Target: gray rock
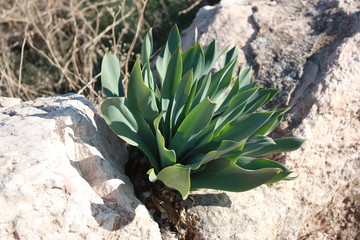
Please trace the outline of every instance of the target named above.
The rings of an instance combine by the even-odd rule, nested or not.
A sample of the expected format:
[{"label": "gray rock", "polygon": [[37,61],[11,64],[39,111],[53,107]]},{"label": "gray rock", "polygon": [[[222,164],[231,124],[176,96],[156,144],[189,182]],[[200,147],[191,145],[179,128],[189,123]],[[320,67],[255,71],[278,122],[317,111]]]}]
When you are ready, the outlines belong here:
[{"label": "gray rock", "polygon": [[[189,210],[200,218],[199,233],[206,239],[360,239],[360,160],[359,156],[360,128],[360,60],[360,18],[358,1],[238,1],[224,0],[213,8],[207,7],[200,11],[190,29],[197,25],[200,33],[199,39],[202,44],[207,44],[213,39],[221,39],[219,46],[235,43],[247,43],[243,53],[248,64],[254,65],[254,78],[263,85],[283,89],[274,103],[285,105],[294,105],[285,120],[273,135],[278,137],[291,136],[307,138],[307,141],[301,149],[294,152],[272,156],[273,159],[284,161],[299,176],[295,180],[262,187],[243,193],[225,193],[217,191],[204,190],[194,193],[196,201],[195,206]],[[230,26],[234,32],[249,24],[248,18],[256,25],[253,34],[227,34],[230,30],[223,26]],[[210,13],[212,20],[205,24],[206,12]],[[237,13],[247,13],[240,18],[233,18]]]},{"label": "gray rock", "polygon": [[103,119],[96,114],[92,105],[80,95],[71,95],[57,96],[36,99],[36,100],[1,109],[0,120],[0,224],[0,239],[161,239],[159,228],[150,216],[147,210],[135,196],[131,183],[124,172],[124,165],[128,159],[124,144],[109,129]]},{"label": "gray rock", "polygon": [[359,16],[358,11],[360,10],[358,1],[322,1],[318,0],[310,1],[268,1],[262,0],[252,1],[240,0],[236,1],[230,0],[224,0],[212,7],[205,7],[200,10],[191,26],[183,32],[185,47],[192,43],[192,35],[196,25],[199,29],[199,42],[203,45],[207,45],[216,38],[219,48],[235,44],[244,51],[240,54],[240,61],[245,65],[254,66],[254,79],[264,86],[281,89],[281,91],[271,104],[288,105],[292,94],[300,83],[304,68],[308,58],[325,46],[330,45],[346,37],[352,36],[359,31]]}]

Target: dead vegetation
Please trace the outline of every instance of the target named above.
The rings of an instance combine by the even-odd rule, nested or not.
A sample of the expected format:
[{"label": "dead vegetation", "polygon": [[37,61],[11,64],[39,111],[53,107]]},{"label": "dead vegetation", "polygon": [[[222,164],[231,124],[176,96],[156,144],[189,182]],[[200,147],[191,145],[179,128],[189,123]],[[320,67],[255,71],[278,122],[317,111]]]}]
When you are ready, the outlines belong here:
[{"label": "dead vegetation", "polygon": [[172,15],[193,5],[197,1],[192,0],[170,1],[158,1],[150,0],[145,13],[145,19],[142,18],[148,0],[55,0],[51,1],[39,0],[1,0],[0,5],[0,96],[19,97],[25,100],[33,99],[39,96],[72,92],[83,94],[93,101],[102,99],[99,83],[100,61],[106,51],[113,51],[121,61],[125,76],[134,57],[133,51],[141,42],[141,37],[148,28],[155,25],[161,31],[166,31],[173,22]]},{"label": "dead vegetation", "polygon": [[104,0],[99,1],[87,0],[56,0],[52,1],[24,0],[5,0],[0,3],[0,30],[2,34],[0,41],[1,57],[0,55],[1,94],[12,97],[20,97],[24,99],[31,99],[37,96],[73,91],[86,94],[90,99],[100,98],[99,94],[96,90],[97,75],[94,74],[100,71],[96,67],[100,58],[109,47],[113,46],[112,50],[119,56],[125,56],[126,46],[121,40],[127,34],[134,34],[136,30],[129,22],[130,17],[139,19],[143,3],[139,1],[135,4],[128,4],[124,1]]}]

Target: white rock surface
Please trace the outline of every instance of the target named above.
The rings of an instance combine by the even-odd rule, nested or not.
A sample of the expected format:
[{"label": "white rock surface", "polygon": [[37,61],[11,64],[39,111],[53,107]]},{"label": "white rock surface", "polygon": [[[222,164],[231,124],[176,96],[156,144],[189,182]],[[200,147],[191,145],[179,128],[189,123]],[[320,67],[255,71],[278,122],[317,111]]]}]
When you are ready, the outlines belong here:
[{"label": "white rock surface", "polygon": [[158,226],[152,219],[147,210],[135,197],[131,183],[124,173],[124,165],[127,159],[127,155],[123,144],[109,129],[104,121],[94,113],[94,109],[90,103],[81,96],[72,94],[64,96],[47,97],[1,109],[0,122],[0,239],[62,239],[161,239]]}]

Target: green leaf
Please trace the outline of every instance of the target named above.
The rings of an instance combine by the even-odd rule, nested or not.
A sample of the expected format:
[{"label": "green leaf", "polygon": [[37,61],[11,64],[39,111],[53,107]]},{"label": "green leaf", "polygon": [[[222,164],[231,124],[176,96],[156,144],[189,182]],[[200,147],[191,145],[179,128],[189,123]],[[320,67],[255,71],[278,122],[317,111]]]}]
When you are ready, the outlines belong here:
[{"label": "green leaf", "polygon": [[286,167],[279,163],[265,158],[260,159],[247,157],[239,157],[237,160],[236,164],[241,167],[248,170],[255,170],[267,168],[278,168],[283,170],[266,183],[266,184],[270,184],[286,179],[288,175],[292,173],[292,171],[286,168]]},{"label": "green leaf", "polygon": [[124,97],[119,98],[108,98],[103,102],[101,107],[101,111],[106,122],[112,130],[112,131],[129,144],[137,147],[142,150],[149,159],[151,165],[158,171],[161,169],[158,162],[159,156],[158,156],[156,140],[155,136],[143,117],[132,107]]},{"label": "green leaf", "polygon": [[139,59],[137,59],[130,75],[129,79],[127,97],[128,101],[134,108],[138,110],[145,119],[149,125],[152,125],[154,120],[159,114],[156,103],[155,95],[153,91],[151,90],[144,84],[140,67]]},{"label": "green leaf", "polygon": [[192,147],[195,141],[195,137],[199,134],[199,132],[207,126],[211,119],[213,115],[216,104],[212,102],[207,98],[206,98],[191,111],[186,117],[179,127],[175,135],[170,144],[170,149],[174,149],[179,159],[183,155],[185,151]]},{"label": "green leaf", "polygon": [[101,82],[104,93],[107,97],[122,97],[124,96],[124,92],[122,84],[121,74],[120,67],[120,63],[118,59],[113,55],[109,53],[106,53],[102,61],[101,70]]},{"label": "green leaf", "polygon": [[171,58],[168,67],[161,91],[162,98],[163,102],[162,105],[162,110],[166,110],[165,118],[165,122],[163,125],[163,133],[166,138],[167,142],[171,141],[172,135],[172,128],[173,128],[171,120],[171,111],[173,103],[173,100],[179,85],[181,81],[182,75],[182,57],[180,47],[174,53]]},{"label": "green leaf", "polygon": [[251,99],[252,99],[254,95],[255,95],[259,88],[252,88],[245,91],[239,91],[230,99],[231,98],[225,99],[225,100],[222,105],[221,108],[218,109],[217,113],[222,113],[226,108],[227,112],[229,108],[232,109],[236,108],[238,106],[248,102],[250,98]]},{"label": "green leaf", "polygon": [[270,168],[255,170],[247,170],[240,167],[227,158],[221,158],[216,160],[215,160],[208,163],[205,168],[200,171],[192,173],[191,178],[191,190],[205,188],[229,191],[238,192],[246,191],[254,188],[266,183],[272,179],[283,170],[276,168]]},{"label": "green leaf", "polygon": [[267,103],[277,94],[279,90],[277,89],[270,89],[260,88],[256,93],[256,94],[251,96],[248,100],[248,103],[246,107],[245,112],[252,112],[263,106]]},{"label": "green leaf", "polygon": [[211,79],[211,83],[209,88],[208,95],[211,99],[223,93],[230,83],[231,82],[231,78],[234,68],[236,60],[237,59],[234,59],[231,61],[224,67],[213,75]]},{"label": "green leaf", "polygon": [[157,177],[155,172],[154,168],[150,168],[152,169],[148,170],[147,174],[149,175],[149,181],[151,182],[155,182]]},{"label": "green leaf", "polygon": [[187,72],[191,69],[193,69],[194,79],[197,79],[203,75],[204,61],[204,54],[202,49],[200,45],[198,44],[194,46],[185,51],[183,55],[183,72]]},{"label": "green leaf", "polygon": [[214,135],[217,136],[218,136],[228,122],[235,120],[240,118],[246,105],[246,102],[243,102],[245,103],[230,105],[226,110],[226,111],[213,121],[215,121],[215,131]]},{"label": "green leaf", "polygon": [[236,45],[228,51],[225,55],[225,57],[222,62],[221,64],[221,68],[222,67],[228,64],[228,63],[236,58],[236,62],[239,54],[239,51]]},{"label": "green leaf", "polygon": [[227,49],[228,47],[223,48],[219,53],[217,50],[216,45],[216,41],[214,40],[208,45],[204,52],[205,58],[204,70],[204,74],[207,74],[214,66],[215,62],[219,60],[219,59],[224,53]]},{"label": "green leaf", "polygon": [[179,191],[182,196],[183,199],[186,199],[189,193],[190,189],[190,168],[182,165],[180,164],[175,164],[175,165],[167,167],[161,170],[158,174],[156,178],[156,180],[160,180],[161,181],[168,187],[175,190]]},{"label": "green leaf", "polygon": [[241,155],[249,157],[254,157],[261,156],[265,154],[276,153],[293,151],[299,148],[304,143],[305,139],[293,138],[283,138],[279,139],[274,139],[275,145],[268,145],[264,146],[253,152]]},{"label": "green leaf", "polygon": [[178,48],[171,57],[166,73],[162,88],[161,90],[163,98],[172,100],[174,97],[179,84],[182,78],[183,67],[182,60],[182,56],[180,48]]},{"label": "green leaf", "polygon": [[240,73],[238,77],[240,83],[239,88],[242,88],[247,85],[250,84],[252,73],[252,68],[250,67],[242,69],[241,69]]},{"label": "green leaf", "polygon": [[143,42],[141,52],[141,63],[143,67],[143,76],[144,82],[147,87],[153,91],[156,91],[157,86],[150,67],[150,59],[153,49],[153,44],[152,29],[150,29],[146,35]]},{"label": "green leaf", "polygon": [[[220,82],[215,93],[213,94],[208,93],[210,94],[208,95],[212,97],[211,99],[219,104],[219,108],[220,107],[226,98],[225,92],[228,88],[231,82],[233,74],[235,68],[237,63],[236,59],[232,59],[234,60],[229,63],[231,65],[230,66],[228,70],[226,72],[219,80]],[[213,78],[214,79],[216,79],[216,73]]]},{"label": "green leaf", "polygon": [[[197,90],[194,98],[192,101],[191,107],[190,110],[194,109],[194,108],[208,96],[207,93],[211,83],[212,74],[210,73],[208,73],[202,80],[197,82],[198,83],[197,85],[198,89]],[[201,84],[200,86],[198,85]]]},{"label": "green leaf", "polygon": [[181,48],[181,40],[179,31],[176,25],[172,28],[167,41],[165,45],[160,53],[158,58],[156,62],[156,66],[161,82],[161,86],[163,83],[163,79],[165,78],[166,72],[168,68],[168,64],[170,60],[171,57],[177,48]]},{"label": "green leaf", "polygon": [[245,144],[247,139],[271,116],[272,112],[263,112],[261,113],[255,113],[244,116],[238,119],[227,123],[223,131],[219,135],[214,137],[212,141],[202,146],[197,147],[192,151],[188,154],[202,153],[206,153],[204,157],[198,165],[192,167],[195,169],[201,165],[208,162],[212,161],[230,152],[235,149],[240,147]]},{"label": "green leaf", "polygon": [[161,168],[164,168],[172,165],[176,163],[176,155],[174,150],[168,150],[165,146],[165,140],[161,133],[159,129],[159,123],[162,117],[162,115],[166,112],[162,112],[154,121],[154,128],[156,132],[156,136],[157,144],[159,152],[160,158],[160,164]]},{"label": "green leaf", "polygon": [[220,134],[213,140],[220,139],[238,141],[243,141],[241,140],[247,139],[259,128],[270,118],[273,113],[271,112],[257,112],[259,113],[254,113],[246,115],[236,120],[230,122],[226,124],[226,125]]},{"label": "green leaf", "polygon": [[153,44],[152,29],[150,29],[145,36],[144,40],[142,44],[141,53],[141,62],[143,66],[148,63],[151,55],[153,51]]},{"label": "green leaf", "polygon": [[193,101],[195,97],[196,92],[198,84],[198,81],[195,81],[192,86],[190,92],[190,94],[184,108],[183,112],[180,117],[181,121],[180,122],[188,115],[191,109],[192,104],[193,106]]},{"label": "green leaf", "polygon": [[284,115],[290,108],[286,108],[284,109],[276,109],[274,113],[268,121],[260,128],[255,132],[255,134],[262,135],[266,136],[267,135],[273,131],[278,125],[282,119]]},{"label": "green leaf", "polygon": [[243,155],[245,155],[250,154],[259,150],[268,145],[274,145],[276,144],[272,138],[265,136],[257,135],[253,135],[253,136],[249,138],[244,147],[240,153]]},{"label": "green leaf", "polygon": [[178,126],[179,126],[183,119],[184,118],[180,116],[184,116],[183,112],[186,104],[191,93],[191,87],[193,83],[193,70],[191,69],[185,74],[184,74],[175,94],[174,100],[172,105],[171,116],[171,125],[173,126],[172,133],[174,135],[177,130]]}]

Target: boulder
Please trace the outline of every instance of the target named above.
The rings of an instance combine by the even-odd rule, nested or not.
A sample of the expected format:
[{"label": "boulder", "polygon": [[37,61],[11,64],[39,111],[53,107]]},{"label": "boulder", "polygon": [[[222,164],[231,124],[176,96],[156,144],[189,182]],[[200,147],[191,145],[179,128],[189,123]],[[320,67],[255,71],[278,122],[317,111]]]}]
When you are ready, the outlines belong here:
[{"label": "boulder", "polygon": [[281,92],[274,103],[281,105],[293,105],[287,116],[274,135],[278,137],[292,136],[306,138],[306,142],[301,149],[290,153],[270,156],[274,159],[284,162],[298,177],[294,180],[261,187],[242,193],[227,193],[210,190],[203,190],[193,193],[194,205],[189,211],[200,218],[198,232],[205,239],[360,239],[360,159],[359,155],[360,129],[360,16],[358,10],[360,6],[356,1],[239,1],[223,0],[218,5],[202,8],[191,26],[182,33],[187,43],[196,25],[199,29],[199,42],[207,46],[213,39],[219,40],[219,48],[236,43],[241,48],[244,61],[254,67],[254,79],[264,86],[280,88]]},{"label": "boulder", "polygon": [[0,239],[161,239],[160,232],[157,224],[152,219],[144,205],[135,196],[132,185],[124,171],[124,166],[127,160],[127,154],[124,143],[112,133],[102,118],[96,114],[94,107],[80,95],[68,94],[69,95],[39,98],[34,101],[7,105],[1,98],[0,101],[0,124]]}]

